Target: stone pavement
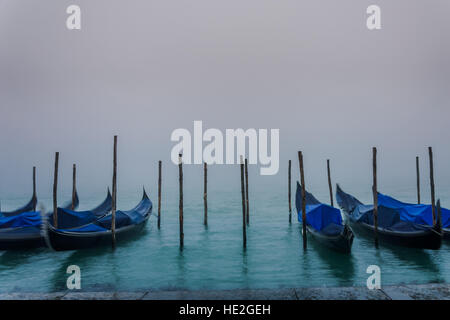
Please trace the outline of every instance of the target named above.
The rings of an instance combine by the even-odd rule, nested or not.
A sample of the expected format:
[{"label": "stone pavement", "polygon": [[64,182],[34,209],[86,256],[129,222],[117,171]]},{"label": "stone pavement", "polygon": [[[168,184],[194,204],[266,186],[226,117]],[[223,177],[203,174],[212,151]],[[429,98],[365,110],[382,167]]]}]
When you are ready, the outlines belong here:
[{"label": "stone pavement", "polygon": [[408,285],[386,286],[379,290],[369,290],[364,287],[328,287],[306,288],[272,289],[248,289],[226,290],[206,290],[184,291],[151,291],[153,290],[134,292],[94,292],[72,291],[49,293],[10,293],[0,294],[0,300],[450,300],[450,284],[424,284],[420,285]]}]

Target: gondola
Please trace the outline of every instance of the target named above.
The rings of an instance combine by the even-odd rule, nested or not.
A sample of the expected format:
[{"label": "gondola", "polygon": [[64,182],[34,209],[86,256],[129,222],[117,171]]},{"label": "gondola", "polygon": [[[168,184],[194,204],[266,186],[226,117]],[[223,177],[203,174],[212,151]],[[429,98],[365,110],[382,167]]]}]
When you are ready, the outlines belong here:
[{"label": "gondola", "polygon": [[[111,245],[112,241],[112,233],[111,229],[112,221],[112,214],[108,215],[82,226],[74,228],[55,228],[52,224],[47,224],[47,228],[46,237],[50,247],[57,251],[84,249],[107,245]],[[128,211],[116,211],[115,232],[116,241],[119,242],[136,235],[143,229],[151,214],[152,210],[152,203],[144,190],[142,199],[136,207]]]},{"label": "gondola", "polygon": [[[440,222],[440,214],[438,213],[437,223],[433,226],[427,226],[402,219],[401,214],[399,209],[385,203],[378,203],[378,220],[377,237],[380,243],[386,243],[405,247],[429,249],[439,249],[442,241],[442,236]],[[353,231],[357,234],[371,238],[375,238],[375,233],[373,211],[373,205],[365,205],[351,195],[346,193],[337,184],[336,194],[336,198],[339,205],[343,211]]]},{"label": "gondola", "polygon": [[[325,246],[342,253],[350,253],[354,236],[352,231],[347,225],[343,223],[342,217],[339,209],[333,207],[322,203],[316,199],[313,195],[305,190],[306,210],[306,230],[315,240]],[[297,181],[296,198],[296,206],[298,215],[298,219],[302,224],[302,187]]]},{"label": "gondola", "polygon": [[[417,204],[402,202],[390,196],[378,193],[378,203],[384,204],[398,209],[401,215],[402,219],[416,223],[429,226],[433,224],[432,209],[432,205],[426,204]],[[441,222],[443,239],[450,240],[450,210],[445,208],[441,208]]]},{"label": "gondola", "polygon": [[[42,235],[43,220],[40,211],[28,211],[13,216],[0,218],[0,250],[32,249],[46,246],[45,238]],[[105,215],[111,210],[111,205],[112,199],[109,190],[106,199],[97,207],[90,211],[81,211],[79,212],[68,209],[71,205],[66,205],[62,208],[58,208],[58,223],[65,226],[77,226],[81,225]],[[52,221],[52,213],[46,213],[44,220]],[[74,206],[77,208],[79,201],[76,194]]]},{"label": "gondola", "polygon": [[[0,211],[0,217],[10,217],[18,215],[25,212],[31,212],[35,210],[37,203],[37,199],[36,194],[33,194],[33,195],[29,202],[23,206],[15,210],[11,211]],[[79,200],[77,192],[75,192],[75,197],[73,206],[75,210],[77,208],[79,204]],[[67,209],[71,209],[72,207],[72,201],[70,201],[65,204],[62,208]]]}]

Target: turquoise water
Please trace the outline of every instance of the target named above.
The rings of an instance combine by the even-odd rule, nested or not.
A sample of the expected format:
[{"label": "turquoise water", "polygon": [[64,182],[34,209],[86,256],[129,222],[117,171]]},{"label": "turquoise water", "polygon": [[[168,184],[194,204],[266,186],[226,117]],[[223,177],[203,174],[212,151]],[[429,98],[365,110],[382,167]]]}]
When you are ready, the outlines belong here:
[{"label": "turquoise water", "polygon": [[[369,275],[365,272],[367,267],[374,264],[380,266],[382,285],[404,283],[450,282],[450,245],[444,245],[439,251],[419,250],[381,246],[377,251],[372,241],[356,238],[351,255],[342,255],[321,247],[310,240],[307,251],[303,252],[299,222],[294,215],[292,225],[288,224],[287,191],[281,188],[269,191],[251,192],[250,206],[251,218],[248,234],[248,246],[245,252],[242,247],[242,215],[239,189],[209,192],[209,224],[206,229],[203,225],[203,205],[201,193],[186,188],[185,207],[185,247],[183,251],[179,251],[177,189],[169,190],[164,189],[161,230],[157,228],[156,217],[152,216],[145,230],[138,239],[123,243],[114,251],[109,247],[89,250],[68,252],[53,252],[48,249],[13,252],[0,252],[0,292],[23,291],[53,292],[66,289],[67,267],[74,264],[81,268],[81,290],[92,291],[159,289],[169,290],[182,289],[279,288],[284,287],[331,286],[364,286]],[[119,195],[119,208],[128,209],[139,201],[141,194],[131,193]],[[87,199],[80,195],[80,209],[87,209],[102,201],[104,195],[100,193]],[[27,196],[1,202],[5,210],[26,202]],[[390,193],[404,200],[414,200],[414,191]],[[316,196],[326,202],[328,195],[325,189]],[[361,194],[361,201],[369,200],[370,193]],[[156,214],[156,198],[153,194],[154,210]],[[43,199],[47,205],[50,199]]]}]

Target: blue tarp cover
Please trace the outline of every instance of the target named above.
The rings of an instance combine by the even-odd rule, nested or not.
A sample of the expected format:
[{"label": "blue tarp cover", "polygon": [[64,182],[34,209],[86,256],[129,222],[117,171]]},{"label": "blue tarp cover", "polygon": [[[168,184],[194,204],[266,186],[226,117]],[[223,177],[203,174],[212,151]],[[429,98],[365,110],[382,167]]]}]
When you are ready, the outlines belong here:
[{"label": "blue tarp cover", "polygon": [[8,217],[1,217],[0,220],[0,228],[7,228],[30,227],[39,227],[42,223],[42,222],[39,210],[38,212],[25,212],[14,216]]},{"label": "blue tarp cover", "polygon": [[[429,228],[419,224],[410,221],[406,221],[401,219],[401,209],[388,207],[384,205],[378,204],[378,225],[379,227],[387,230],[403,232],[418,231],[423,230]],[[373,205],[357,205],[348,218],[355,222],[363,222],[370,225],[374,225]]]},{"label": "blue tarp cover", "polygon": [[108,230],[104,228],[96,225],[97,224],[91,223],[90,224],[77,228],[70,229],[69,231],[74,232],[93,232],[106,231]]},{"label": "blue tarp cover", "polygon": [[[84,225],[90,223],[96,219],[96,215],[89,211],[73,211],[68,209],[58,208],[58,213],[57,217],[58,221],[58,228],[64,229],[68,228],[72,228]],[[54,214],[50,213],[48,218],[49,218],[50,223],[54,224],[53,223],[53,215]]]},{"label": "blue tarp cover", "polygon": [[[392,202],[389,198],[378,197],[378,227],[391,231],[406,232],[422,231],[431,228],[425,225],[403,219],[404,213],[401,206],[398,206],[399,202],[394,199]],[[358,223],[365,223],[369,225],[374,225],[373,205],[365,205],[351,195],[344,192],[338,185],[336,192],[336,199],[339,205],[347,212],[347,216],[350,221]]]},{"label": "blue tarp cover", "polygon": [[[110,209],[111,196],[109,190],[107,197],[102,204],[93,210],[89,211],[73,211],[66,208],[58,208],[58,213],[57,217],[58,221],[58,227],[64,229],[82,226],[90,223],[107,213]],[[0,217],[0,228],[19,228],[40,227],[42,223],[41,215],[40,212],[34,212],[31,211],[8,217]],[[46,213],[46,217],[51,224],[53,224],[53,212]],[[77,195],[75,206],[78,206],[78,197]]]},{"label": "blue tarp cover", "polygon": [[[433,226],[432,217],[432,205],[418,204],[404,203],[384,194],[378,193],[378,201],[379,205],[385,206],[391,208],[397,209],[400,215],[401,219],[406,221],[413,222],[419,224]],[[442,227],[446,228],[450,228],[450,209],[441,208]]]},{"label": "blue tarp cover", "polygon": [[[343,228],[342,218],[340,210],[326,204],[321,203],[311,194],[306,191],[305,195],[306,209],[306,219],[307,225],[320,232],[327,235],[335,235],[341,233]],[[299,183],[297,183],[296,198],[296,206],[298,214],[298,219],[301,224],[302,222],[302,203],[301,192],[302,188]]]},{"label": "blue tarp cover", "polygon": [[[342,226],[342,218],[340,212],[340,210],[325,204],[315,204],[313,205],[306,205],[306,218],[307,224],[313,228],[318,231],[322,231],[331,224]],[[302,221],[302,212],[301,208],[298,212],[298,218],[301,223]]]},{"label": "blue tarp cover", "polygon": [[[58,227],[65,228],[71,228],[84,225],[89,223],[95,220],[96,216],[89,211],[85,211],[79,212],[73,211],[66,209],[58,208]],[[9,217],[0,217],[0,228],[16,228],[20,227],[24,228],[34,226],[38,227],[42,225],[41,212],[25,212],[18,215],[13,216]],[[47,217],[49,222],[53,224],[53,214],[48,212]]]},{"label": "blue tarp cover", "polygon": [[[146,215],[151,211],[152,207],[152,203],[149,199],[145,197],[134,209],[127,211],[116,211],[116,219],[115,223],[116,229],[131,225],[138,224],[144,220]],[[57,228],[61,231],[80,232],[97,232],[106,231],[111,229],[112,221],[112,216],[113,215],[109,214],[101,218],[88,224],[78,228],[71,229]]]}]

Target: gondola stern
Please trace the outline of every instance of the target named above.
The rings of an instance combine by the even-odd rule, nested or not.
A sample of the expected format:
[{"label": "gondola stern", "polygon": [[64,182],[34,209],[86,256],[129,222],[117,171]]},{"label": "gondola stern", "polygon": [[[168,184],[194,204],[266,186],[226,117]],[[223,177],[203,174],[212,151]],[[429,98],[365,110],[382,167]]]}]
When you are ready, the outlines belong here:
[{"label": "gondola stern", "polygon": [[146,192],[145,187],[143,187],[143,195],[142,200],[149,200],[149,198]]},{"label": "gondola stern", "polygon": [[107,196],[104,202],[104,203],[109,202],[113,201],[112,200],[112,195],[108,186],[107,191]]},{"label": "gondola stern", "polygon": [[74,211],[77,207],[78,209],[79,203],[79,199],[78,192],[75,188],[75,196],[73,204],[71,202],[71,205],[73,208]]},{"label": "gondola stern", "polygon": [[361,202],[357,199],[351,195],[343,191],[341,187],[337,183],[336,194],[336,200],[341,209],[346,213],[351,213],[358,205],[362,205],[362,202]]}]

